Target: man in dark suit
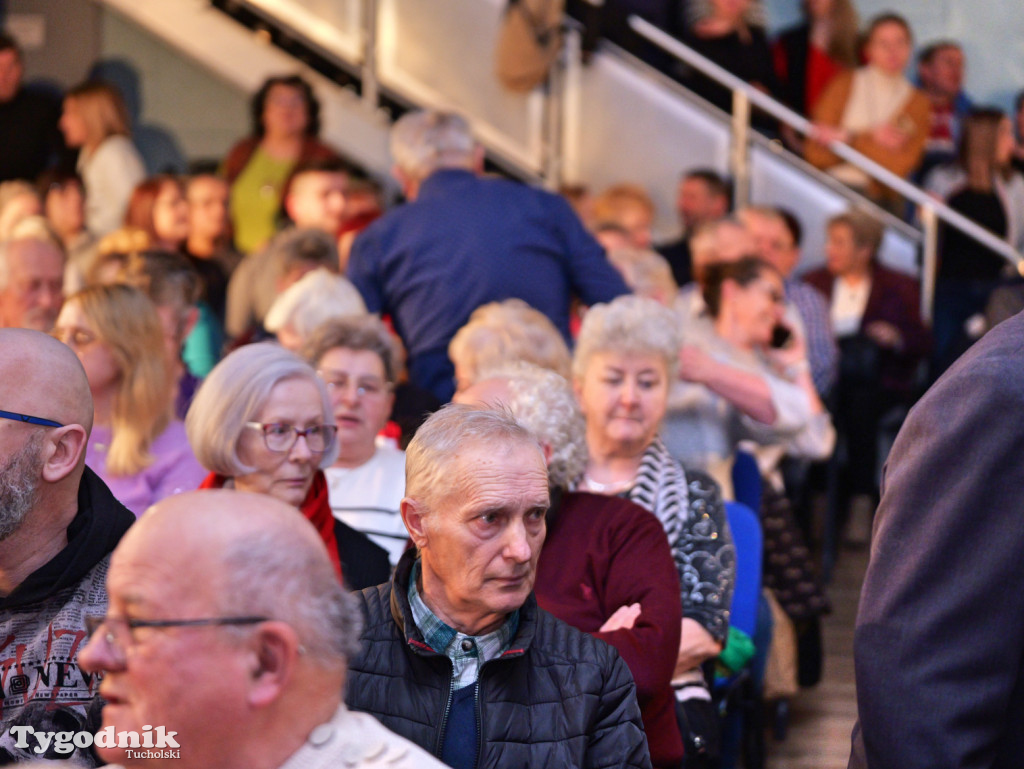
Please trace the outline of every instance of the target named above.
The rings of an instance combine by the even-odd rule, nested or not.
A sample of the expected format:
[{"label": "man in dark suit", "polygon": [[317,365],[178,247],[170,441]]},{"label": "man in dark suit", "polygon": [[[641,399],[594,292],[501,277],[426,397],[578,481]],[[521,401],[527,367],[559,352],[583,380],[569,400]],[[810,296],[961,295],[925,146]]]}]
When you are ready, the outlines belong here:
[{"label": "man in dark suit", "polygon": [[859,722],[854,730],[850,769],[1007,769],[1020,766],[1024,750],[1024,493],[1024,313],[1001,323],[967,352],[928,392],[910,414],[893,447],[885,472],[881,503],[876,516],[871,556],[854,633]]}]

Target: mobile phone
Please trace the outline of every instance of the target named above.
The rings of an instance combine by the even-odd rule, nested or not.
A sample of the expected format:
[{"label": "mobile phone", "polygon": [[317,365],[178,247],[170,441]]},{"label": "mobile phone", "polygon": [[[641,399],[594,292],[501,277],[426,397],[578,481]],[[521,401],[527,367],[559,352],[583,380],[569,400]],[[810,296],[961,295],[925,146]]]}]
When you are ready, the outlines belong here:
[{"label": "mobile phone", "polygon": [[790,341],[792,337],[792,333],[790,329],[784,325],[780,324],[776,324],[774,327],[772,332],[771,347],[776,348],[781,348],[786,346]]}]

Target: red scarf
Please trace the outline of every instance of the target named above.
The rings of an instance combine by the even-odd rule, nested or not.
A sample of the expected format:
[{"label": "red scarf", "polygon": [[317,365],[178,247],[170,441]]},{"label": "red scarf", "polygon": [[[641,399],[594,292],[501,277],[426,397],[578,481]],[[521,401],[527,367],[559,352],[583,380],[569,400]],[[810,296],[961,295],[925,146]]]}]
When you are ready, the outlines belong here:
[{"label": "red scarf", "polygon": [[[301,513],[314,525],[326,547],[328,554],[340,581],[342,581],[342,571],[335,532],[335,522],[328,500],[328,487],[323,472],[319,470],[315,474],[310,489],[300,507]],[[200,485],[199,489],[222,489],[229,478],[212,472]]]}]

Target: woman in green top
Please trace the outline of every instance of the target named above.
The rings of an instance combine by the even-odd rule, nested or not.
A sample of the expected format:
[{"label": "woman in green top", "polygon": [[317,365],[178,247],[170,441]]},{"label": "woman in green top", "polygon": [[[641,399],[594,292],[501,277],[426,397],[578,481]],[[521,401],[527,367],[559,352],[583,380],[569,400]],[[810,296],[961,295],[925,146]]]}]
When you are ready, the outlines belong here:
[{"label": "woman in green top", "polygon": [[266,80],[252,99],[253,134],[234,146],[222,165],[222,172],[231,186],[229,204],[236,247],[241,253],[251,253],[261,248],[276,231],[282,191],[292,170],[299,162],[339,158],[335,152],[317,139],[320,127],[318,102],[309,84],[298,75],[272,77]]}]

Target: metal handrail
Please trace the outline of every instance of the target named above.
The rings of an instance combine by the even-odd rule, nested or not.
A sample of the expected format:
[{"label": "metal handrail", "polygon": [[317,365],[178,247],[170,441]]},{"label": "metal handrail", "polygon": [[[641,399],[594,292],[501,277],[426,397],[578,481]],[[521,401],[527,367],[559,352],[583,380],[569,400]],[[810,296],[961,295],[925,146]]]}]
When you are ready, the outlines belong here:
[{"label": "metal handrail", "polygon": [[[938,218],[967,234],[1014,265],[1024,274],[1024,256],[1006,242],[923,191],[842,142],[834,141],[827,145],[832,152],[924,209],[933,211]],[[641,36],[730,89],[733,93],[740,92],[753,104],[777,119],[806,135],[813,133],[813,124],[804,117],[744,81],[640,17],[633,15],[629,20],[631,27]],[[934,240],[926,234],[925,241]]]}]

